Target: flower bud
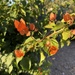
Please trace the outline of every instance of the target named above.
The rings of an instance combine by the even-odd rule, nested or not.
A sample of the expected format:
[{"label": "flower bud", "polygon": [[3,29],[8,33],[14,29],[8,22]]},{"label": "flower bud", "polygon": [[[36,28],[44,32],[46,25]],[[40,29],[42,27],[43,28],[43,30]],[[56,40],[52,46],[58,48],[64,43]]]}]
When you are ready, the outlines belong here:
[{"label": "flower bud", "polygon": [[50,21],[54,21],[56,18],[56,14],[52,13],[50,13]]},{"label": "flower bud", "polygon": [[24,56],[24,52],[20,49],[21,50],[15,50],[14,52],[16,57],[20,58],[20,57]]},{"label": "flower bud", "polygon": [[66,22],[70,20],[71,18],[70,14],[66,12],[63,16],[64,21]]},{"label": "flower bud", "polygon": [[30,23],[30,30],[35,30],[35,25],[32,23]]}]

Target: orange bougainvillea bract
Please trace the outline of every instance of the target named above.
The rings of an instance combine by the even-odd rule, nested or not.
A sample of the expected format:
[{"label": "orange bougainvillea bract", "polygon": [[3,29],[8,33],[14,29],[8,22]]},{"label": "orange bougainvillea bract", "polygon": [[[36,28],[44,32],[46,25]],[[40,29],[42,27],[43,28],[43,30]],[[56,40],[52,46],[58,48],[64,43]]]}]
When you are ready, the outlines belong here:
[{"label": "orange bougainvillea bract", "polygon": [[56,14],[52,13],[50,13],[50,21],[54,21],[56,18]]},{"label": "orange bougainvillea bract", "polygon": [[64,21],[66,22],[70,20],[71,18],[70,14],[69,13],[65,13],[63,16]]},{"label": "orange bougainvillea bract", "polygon": [[72,29],[71,32],[74,36],[75,34],[75,29]]},{"label": "orange bougainvillea bract", "polygon": [[74,20],[74,16],[72,16],[68,13],[66,12],[63,16],[64,21],[68,23],[70,25],[72,25]]},{"label": "orange bougainvillea bract", "polygon": [[20,22],[17,20],[14,21],[15,28],[16,28],[18,32],[22,35],[27,35],[29,31],[29,29],[26,25],[25,21],[24,21],[21,17]]},{"label": "orange bougainvillea bract", "polygon": [[16,50],[14,51],[15,55],[15,56],[19,58],[24,56],[24,52],[20,49],[21,50]]},{"label": "orange bougainvillea bract", "polygon": [[56,46],[51,46],[49,49],[50,56],[51,55],[55,55],[57,53],[58,49]]},{"label": "orange bougainvillea bract", "polygon": [[32,23],[30,23],[30,30],[35,30],[35,25]]}]

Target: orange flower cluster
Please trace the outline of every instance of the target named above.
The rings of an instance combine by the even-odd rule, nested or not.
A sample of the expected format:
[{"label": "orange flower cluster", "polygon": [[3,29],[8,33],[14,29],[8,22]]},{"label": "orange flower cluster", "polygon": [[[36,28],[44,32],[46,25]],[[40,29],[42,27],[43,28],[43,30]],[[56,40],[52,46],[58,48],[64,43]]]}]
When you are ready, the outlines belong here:
[{"label": "orange flower cluster", "polygon": [[16,50],[14,51],[15,55],[15,56],[19,58],[24,56],[24,52],[20,49],[21,50]]},{"label": "orange flower cluster", "polygon": [[51,45],[49,41],[47,41],[45,45],[48,49],[50,55],[55,55],[57,53],[58,49],[56,46]]},{"label": "orange flower cluster", "polygon": [[57,53],[58,49],[56,46],[51,46],[49,49],[50,56],[51,55],[55,55]]},{"label": "orange flower cluster", "polygon": [[[16,28],[18,32],[22,35],[30,36],[30,31],[31,30],[35,30],[36,29],[34,24],[32,23],[31,22],[28,29],[28,25],[27,27],[25,22],[21,17],[20,22],[17,20],[14,21],[15,28]],[[29,30],[29,29],[30,29],[30,30]]]},{"label": "orange flower cluster", "polygon": [[[72,15],[72,16],[68,13],[66,12],[63,16],[64,21],[71,25],[72,25],[74,20],[75,20],[75,15]],[[56,18],[56,14],[55,14],[51,12],[50,15],[49,19],[50,17],[50,21],[54,21]]]},{"label": "orange flower cluster", "polygon": [[56,14],[52,13],[50,13],[50,21],[54,21],[56,18]]},{"label": "orange flower cluster", "polygon": [[72,16],[68,13],[66,12],[63,16],[64,21],[71,25],[72,25],[74,20],[74,16]]}]

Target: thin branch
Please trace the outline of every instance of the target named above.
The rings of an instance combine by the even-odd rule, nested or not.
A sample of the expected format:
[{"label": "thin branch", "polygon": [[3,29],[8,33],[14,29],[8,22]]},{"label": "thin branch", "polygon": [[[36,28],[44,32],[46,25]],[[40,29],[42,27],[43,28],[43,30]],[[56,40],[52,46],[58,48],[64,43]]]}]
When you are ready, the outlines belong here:
[{"label": "thin branch", "polygon": [[58,34],[62,32],[65,28],[63,26],[63,28],[57,31],[56,31],[53,33],[47,36],[46,38],[49,38],[56,34]]}]

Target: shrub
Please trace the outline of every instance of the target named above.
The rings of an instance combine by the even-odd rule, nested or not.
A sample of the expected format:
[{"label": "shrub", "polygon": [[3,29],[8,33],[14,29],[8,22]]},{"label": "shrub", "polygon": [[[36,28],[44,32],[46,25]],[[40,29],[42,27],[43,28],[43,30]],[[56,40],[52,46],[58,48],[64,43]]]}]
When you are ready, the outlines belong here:
[{"label": "shrub", "polygon": [[75,13],[71,13],[71,14],[68,12],[64,13],[63,16],[61,14],[61,19],[58,20],[57,17],[58,16],[56,12],[58,11],[53,12],[55,11],[52,8],[49,13],[48,9],[46,7],[46,2],[42,0],[27,0],[29,1],[21,0],[15,0],[14,2],[9,4],[9,2],[5,1],[0,1],[0,21],[0,59],[0,70],[2,75],[18,75],[27,73],[26,75],[29,73],[29,74],[36,75],[48,75],[49,73],[49,69],[51,64],[49,60],[47,60],[45,59],[49,56],[52,56],[56,54],[59,50],[61,48],[66,44],[68,45],[66,46],[70,45],[70,40],[74,39],[75,37],[75,29],[71,27],[75,25]]}]

